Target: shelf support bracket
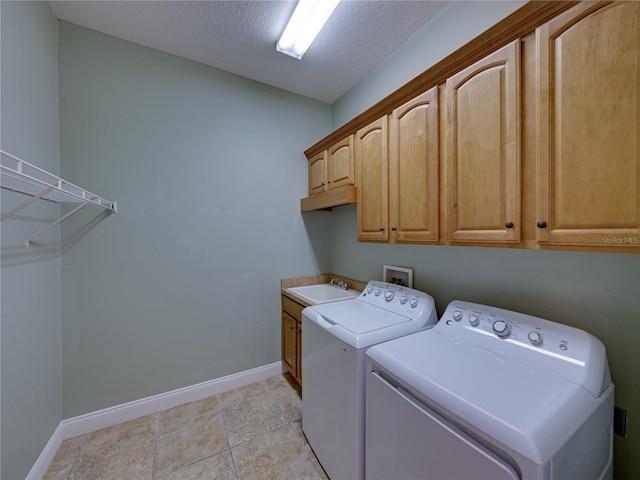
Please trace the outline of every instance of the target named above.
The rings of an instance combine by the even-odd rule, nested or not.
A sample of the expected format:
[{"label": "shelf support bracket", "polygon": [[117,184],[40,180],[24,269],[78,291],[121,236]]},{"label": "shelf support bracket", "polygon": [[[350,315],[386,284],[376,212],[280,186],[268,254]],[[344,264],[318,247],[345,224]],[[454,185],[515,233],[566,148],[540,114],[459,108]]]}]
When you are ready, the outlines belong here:
[{"label": "shelf support bracket", "polygon": [[35,195],[5,214],[0,215],[0,222],[11,217],[21,210],[27,207],[44,196],[51,192],[56,186],[50,186],[50,187]]},{"label": "shelf support bracket", "polygon": [[51,223],[45,228],[38,233],[32,236],[26,240],[26,246],[29,247],[31,242],[36,238],[40,236],[54,226],[74,214],[85,206],[86,206],[88,202],[86,202],[79,205],[75,208],[63,216],[57,219]]}]

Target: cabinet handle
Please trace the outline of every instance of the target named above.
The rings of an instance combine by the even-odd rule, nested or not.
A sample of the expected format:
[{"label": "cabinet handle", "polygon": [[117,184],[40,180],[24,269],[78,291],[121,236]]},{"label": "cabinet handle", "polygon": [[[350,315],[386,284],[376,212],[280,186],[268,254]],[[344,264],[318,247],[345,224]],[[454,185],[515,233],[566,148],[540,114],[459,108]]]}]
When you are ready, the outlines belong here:
[{"label": "cabinet handle", "polygon": [[541,229],[546,228],[547,226],[547,222],[543,220],[537,222],[537,227]]},{"label": "cabinet handle", "polygon": [[508,229],[510,229],[514,227],[514,223],[509,221],[505,223],[505,227]]},{"label": "cabinet handle", "polygon": [[392,231],[397,231],[397,227],[393,226],[392,227]]},{"label": "cabinet handle", "polygon": [[386,229],[384,227],[380,227],[380,231],[384,231]]}]

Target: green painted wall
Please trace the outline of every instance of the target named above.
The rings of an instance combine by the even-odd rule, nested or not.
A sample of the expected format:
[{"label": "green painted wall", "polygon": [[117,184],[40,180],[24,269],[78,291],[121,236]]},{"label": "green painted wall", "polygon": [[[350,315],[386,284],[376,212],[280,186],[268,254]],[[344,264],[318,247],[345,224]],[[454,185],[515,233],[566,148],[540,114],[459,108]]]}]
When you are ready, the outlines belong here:
[{"label": "green painted wall", "polygon": [[[45,220],[57,218],[60,209],[54,204],[39,201],[0,224],[1,244],[0,322],[1,352],[1,444],[2,448],[0,477],[7,480],[24,479],[61,420],[62,385],[61,354],[61,302],[59,229],[55,227],[39,238],[33,247],[25,248],[25,239],[43,228]],[[46,2],[4,2],[0,4],[1,27],[1,148],[6,151],[55,174],[59,172],[57,22]],[[29,197],[2,190],[2,212],[6,212],[25,201]]]},{"label": "green painted wall", "polygon": [[[458,299],[493,305],[526,313],[581,328],[599,337],[605,344],[616,391],[616,404],[628,410],[628,435],[626,439],[615,436],[615,479],[637,479],[640,469],[640,375],[640,255],[623,254],[535,251],[506,249],[433,246],[403,246],[360,243],[356,242],[356,209],[353,205],[334,209],[334,227],[332,269],[334,273],[357,279],[381,279],[384,263],[414,268],[415,287],[433,294],[440,314],[451,300]],[[343,124],[514,10],[520,4],[513,2],[452,2],[334,105],[334,127]]]},{"label": "green painted wall", "polygon": [[118,214],[105,217],[95,212],[82,212],[63,226],[64,255],[62,263],[64,404],[62,415],[66,418],[275,362],[280,360],[280,279],[317,273],[329,269],[332,219],[319,212],[303,219],[299,212],[299,199],[306,195],[307,167],[303,152],[319,134],[327,134],[331,127],[331,106],[232,75],[209,67],[70,24],[60,22],[60,132],[63,176],[120,205]]}]

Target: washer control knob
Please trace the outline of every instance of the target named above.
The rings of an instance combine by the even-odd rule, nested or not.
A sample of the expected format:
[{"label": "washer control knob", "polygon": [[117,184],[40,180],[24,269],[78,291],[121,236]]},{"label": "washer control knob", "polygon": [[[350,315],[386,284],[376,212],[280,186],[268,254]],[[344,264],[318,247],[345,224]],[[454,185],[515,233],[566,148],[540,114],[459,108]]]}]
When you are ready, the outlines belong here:
[{"label": "washer control knob", "polygon": [[462,313],[460,311],[456,310],[452,313],[453,320],[459,321],[462,317]]},{"label": "washer control knob", "polygon": [[501,320],[500,320],[493,322],[492,328],[493,332],[499,337],[501,338],[505,338],[509,336],[511,332],[511,329],[509,325],[505,322]]},{"label": "washer control knob", "polygon": [[417,299],[414,298],[410,300],[410,306],[413,308],[415,308],[418,304],[419,303]]},{"label": "washer control knob", "polygon": [[468,318],[469,323],[473,326],[477,326],[479,322],[479,320],[477,316],[475,315],[470,315]]},{"label": "washer control knob", "polygon": [[531,331],[528,335],[528,338],[532,344],[537,345],[541,344],[542,342],[542,337],[539,332],[535,331]]},{"label": "washer control knob", "polygon": [[403,305],[408,301],[408,297],[406,295],[402,295],[399,300],[401,301],[399,302]]},{"label": "washer control knob", "polygon": [[374,296],[379,296],[381,294],[381,290],[378,288],[376,288],[374,294],[376,295]]},{"label": "washer control knob", "polygon": [[395,293],[392,291],[386,291],[384,295],[385,300],[388,302],[389,302],[394,299]]},{"label": "washer control knob", "polygon": [[373,288],[372,287],[368,287],[367,289],[367,293],[369,294],[373,292]]}]

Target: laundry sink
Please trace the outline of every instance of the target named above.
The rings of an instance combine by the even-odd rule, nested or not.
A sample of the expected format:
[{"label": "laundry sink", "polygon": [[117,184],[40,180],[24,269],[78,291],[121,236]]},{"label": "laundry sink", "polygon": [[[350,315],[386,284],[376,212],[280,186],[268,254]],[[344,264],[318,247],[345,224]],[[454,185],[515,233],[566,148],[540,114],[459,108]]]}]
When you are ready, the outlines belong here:
[{"label": "laundry sink", "polygon": [[297,287],[291,287],[287,289],[291,292],[303,298],[312,304],[319,304],[356,298],[361,292],[351,289],[345,290],[327,282],[326,284],[319,284]]}]

